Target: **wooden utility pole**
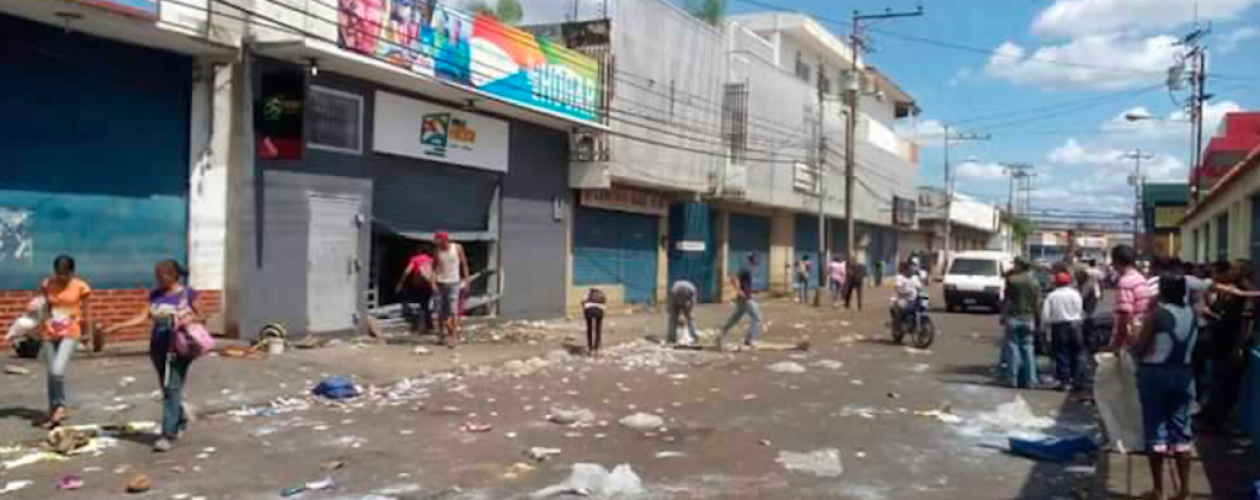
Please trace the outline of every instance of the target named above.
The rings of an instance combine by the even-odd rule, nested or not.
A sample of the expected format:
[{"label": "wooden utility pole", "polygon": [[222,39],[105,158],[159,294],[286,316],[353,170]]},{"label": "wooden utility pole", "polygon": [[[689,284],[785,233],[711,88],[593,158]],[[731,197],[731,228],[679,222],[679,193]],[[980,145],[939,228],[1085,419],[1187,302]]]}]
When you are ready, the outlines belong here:
[{"label": "wooden utility pole", "polygon": [[818,67],[817,86],[816,158],[816,180],[818,184],[818,208],[817,251],[816,264],[819,281],[814,300],[814,307],[820,307],[822,297],[826,282],[826,265],[828,260],[826,254],[826,212],[825,207],[827,192],[825,180],[826,176],[826,149],[825,116],[826,91],[825,86],[825,67],[821,62]]},{"label": "wooden utility pole", "polygon": [[963,134],[954,134],[949,124],[945,124],[943,129],[944,153],[945,212],[944,217],[944,265],[948,266],[951,261],[953,248],[952,237],[952,207],[956,194],[954,180],[951,173],[950,152],[951,141],[986,141],[991,139],[990,134],[981,135],[969,133]]}]

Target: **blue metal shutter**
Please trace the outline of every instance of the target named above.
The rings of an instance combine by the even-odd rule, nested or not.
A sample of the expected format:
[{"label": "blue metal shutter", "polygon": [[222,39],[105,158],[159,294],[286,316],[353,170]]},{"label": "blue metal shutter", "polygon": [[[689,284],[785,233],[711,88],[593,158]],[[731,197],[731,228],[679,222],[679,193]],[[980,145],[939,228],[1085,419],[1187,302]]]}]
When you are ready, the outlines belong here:
[{"label": "blue metal shutter", "polygon": [[575,209],[574,234],[574,285],[579,286],[624,285],[626,293],[626,301],[632,303],[645,303],[653,300],[656,281],[658,238],[658,221],[657,217],[581,207]]},{"label": "blue metal shutter", "polygon": [[813,264],[811,275],[811,282],[815,286],[819,286],[818,272],[819,258],[817,250],[818,240],[818,217],[806,214],[797,214],[796,218],[795,241],[795,250],[791,260],[793,267],[790,277],[795,281],[795,264],[805,256],[809,256],[810,260]]},{"label": "blue metal shutter", "polygon": [[0,31],[8,41],[0,50],[0,64],[6,68],[0,86],[0,148],[0,289],[32,289],[47,275],[56,254],[69,254],[76,259],[78,272],[96,288],[131,288],[151,283],[153,263],[166,259],[187,260],[189,141],[192,59],[175,54],[116,42],[0,14]]},{"label": "blue metal shutter", "polygon": [[[687,280],[696,285],[700,302],[714,301],[716,280],[714,265],[716,251],[712,226],[712,211],[709,206],[701,203],[679,203],[671,206],[669,214],[670,220],[668,253],[669,257],[669,284],[682,280]],[[704,251],[680,251],[678,246],[681,241],[694,242],[703,242],[705,246]]]},{"label": "blue metal shutter", "polygon": [[728,267],[730,276],[734,276],[745,264],[749,255],[754,251],[758,253],[760,258],[759,265],[754,277],[754,289],[761,291],[769,290],[769,264],[771,224],[769,218],[742,214],[731,214],[729,222],[729,234]]}]

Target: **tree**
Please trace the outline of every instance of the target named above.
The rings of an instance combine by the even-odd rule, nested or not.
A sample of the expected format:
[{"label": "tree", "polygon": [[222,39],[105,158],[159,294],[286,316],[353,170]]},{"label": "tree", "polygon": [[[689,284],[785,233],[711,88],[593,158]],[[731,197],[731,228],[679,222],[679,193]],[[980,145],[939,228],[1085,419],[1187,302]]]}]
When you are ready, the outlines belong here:
[{"label": "tree", "polygon": [[1013,241],[1020,243],[1026,242],[1033,230],[1033,224],[1029,219],[1012,215],[1008,213],[1003,213],[1002,217],[1004,223],[1010,226]]},{"label": "tree", "polygon": [[688,0],[687,9],[692,15],[712,25],[717,26],[721,23],[725,15],[726,5],[726,0]]},{"label": "tree", "polygon": [[505,24],[512,25],[519,24],[523,18],[524,14],[522,5],[516,0],[497,0],[493,6],[486,0],[473,0],[467,4],[467,8],[479,15],[484,15],[495,19]]}]

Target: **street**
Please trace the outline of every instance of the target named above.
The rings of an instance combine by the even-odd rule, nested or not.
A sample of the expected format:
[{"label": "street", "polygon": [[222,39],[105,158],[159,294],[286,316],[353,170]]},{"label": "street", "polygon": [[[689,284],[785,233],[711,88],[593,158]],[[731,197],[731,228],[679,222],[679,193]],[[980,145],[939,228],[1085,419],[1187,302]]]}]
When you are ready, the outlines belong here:
[{"label": "street", "polygon": [[[34,484],[5,498],[123,498],[125,484],[140,472],[152,478],[150,498],[277,499],[283,490],[332,477],[332,489],[301,493],[301,499],[523,498],[568,478],[573,464],[628,465],[642,482],[642,498],[898,498],[1092,498],[1093,459],[1059,465],[1018,458],[1005,452],[1007,435],[1095,433],[1092,417],[1060,392],[1010,390],[996,385],[989,370],[997,355],[996,317],[985,314],[935,314],[941,334],[930,351],[891,345],[885,328],[885,299],[877,298],[861,313],[776,302],[764,306],[768,342],[812,342],[809,352],[719,352],[663,349],[640,339],[644,330],[630,321],[611,321],[615,345],[599,360],[571,356],[554,345],[533,361],[490,364],[406,379],[396,385],[367,387],[367,393],[344,403],[326,402],[296,389],[316,383],[316,373],[294,373],[289,398],[274,404],[214,413],[195,423],[187,438],[168,454],[151,453],[149,436],[124,436],[99,452],[0,471],[0,482],[29,479]],[[699,317],[705,335],[726,316],[726,306],[704,306]],[[663,417],[659,426],[635,430],[618,421],[640,412]],[[4,443],[37,446],[43,432],[29,427]],[[56,480],[72,473],[85,481],[82,491],[55,491]],[[525,455],[532,447],[560,449],[543,462]],[[13,460],[21,450],[0,447],[0,460]],[[434,353],[420,362],[452,355],[433,346]],[[584,409],[592,414],[576,417],[567,413]],[[152,419],[158,404],[143,408]],[[658,314],[645,326],[664,323]],[[468,346],[467,351],[500,347]]]}]

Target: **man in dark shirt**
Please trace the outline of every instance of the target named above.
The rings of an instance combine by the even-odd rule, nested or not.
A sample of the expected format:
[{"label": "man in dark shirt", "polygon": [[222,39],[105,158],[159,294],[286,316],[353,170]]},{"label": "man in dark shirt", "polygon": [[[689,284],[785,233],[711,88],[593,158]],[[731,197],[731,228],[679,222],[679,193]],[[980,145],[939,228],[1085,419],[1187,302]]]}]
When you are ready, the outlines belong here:
[{"label": "man in dark shirt", "polygon": [[737,293],[732,314],[718,339],[717,344],[720,350],[725,348],[725,341],[730,330],[742,319],[744,315],[748,315],[750,322],[749,329],[743,345],[753,347],[760,330],[760,313],[758,305],[755,299],[755,291],[753,285],[753,274],[758,267],[759,257],[757,253],[753,252],[748,256],[746,265],[739,270],[736,276],[732,277],[732,284],[735,288]]},{"label": "man in dark shirt", "polygon": [[1020,257],[1015,262],[1013,271],[1007,278],[1001,321],[1004,331],[1004,340],[1002,354],[1005,375],[1011,387],[1026,388],[1035,388],[1038,380],[1036,359],[1033,347],[1033,334],[1039,329],[1040,289],[1029,273],[1029,263]]},{"label": "man in dark shirt", "polygon": [[866,276],[866,270],[865,266],[857,262],[856,259],[849,259],[847,263],[849,267],[844,285],[844,291],[843,295],[845,308],[849,310],[852,297],[856,293],[857,299],[857,306],[858,310],[862,310],[863,306],[863,293],[864,283]]},{"label": "man in dark shirt", "polygon": [[[1218,293],[1211,307],[1214,319],[1212,337],[1207,355],[1211,363],[1211,397],[1200,415],[1211,428],[1218,431],[1225,429],[1226,421],[1238,402],[1242,381],[1245,371],[1245,358],[1243,350],[1250,332],[1253,314],[1251,300],[1234,294]],[[1237,268],[1227,262],[1217,262],[1212,267],[1212,279],[1214,284],[1231,285],[1241,285]]]}]

